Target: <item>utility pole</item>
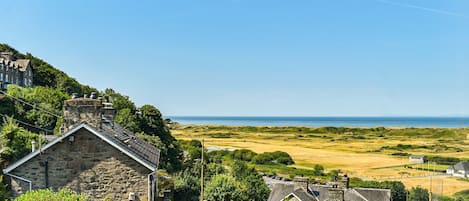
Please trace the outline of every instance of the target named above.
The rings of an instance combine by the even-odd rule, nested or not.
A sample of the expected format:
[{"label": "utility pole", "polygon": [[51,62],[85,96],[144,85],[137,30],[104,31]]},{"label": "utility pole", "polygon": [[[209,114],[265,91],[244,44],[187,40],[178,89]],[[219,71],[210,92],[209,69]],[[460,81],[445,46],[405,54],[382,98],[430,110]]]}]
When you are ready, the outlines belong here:
[{"label": "utility pole", "polygon": [[204,139],[202,139],[201,146],[202,144],[201,155],[201,188],[200,197],[200,201],[203,201],[204,199]]},{"label": "utility pole", "polygon": [[430,182],[429,195],[429,201],[432,201],[432,173],[430,173],[430,161],[428,161],[427,164],[428,164],[427,166],[430,178]]}]

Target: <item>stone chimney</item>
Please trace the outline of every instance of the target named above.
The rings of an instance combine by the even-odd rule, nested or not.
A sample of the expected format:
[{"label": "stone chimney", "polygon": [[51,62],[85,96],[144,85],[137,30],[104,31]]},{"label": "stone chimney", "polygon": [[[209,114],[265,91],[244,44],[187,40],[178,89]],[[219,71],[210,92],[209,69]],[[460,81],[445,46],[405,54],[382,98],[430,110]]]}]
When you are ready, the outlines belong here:
[{"label": "stone chimney", "polygon": [[[89,98],[86,94],[82,97],[78,97],[76,93],[73,93],[72,99],[64,101],[64,111],[63,120],[60,131],[64,133],[73,128],[83,123],[85,123],[95,128],[101,128],[105,114],[108,116],[114,116],[114,110],[110,104],[111,103],[103,103],[102,99],[98,99],[96,93],[92,93]],[[113,121],[113,118],[110,120]]]}]

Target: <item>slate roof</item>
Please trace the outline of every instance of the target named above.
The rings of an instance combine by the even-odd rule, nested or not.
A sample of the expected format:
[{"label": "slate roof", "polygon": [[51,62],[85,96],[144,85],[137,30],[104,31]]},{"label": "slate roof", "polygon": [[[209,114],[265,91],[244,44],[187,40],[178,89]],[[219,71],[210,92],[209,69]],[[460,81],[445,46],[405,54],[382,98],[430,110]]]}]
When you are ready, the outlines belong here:
[{"label": "slate roof", "polygon": [[[275,184],[273,188],[269,197],[268,201],[280,201],[291,194],[293,194],[297,197],[302,201],[324,201],[329,199],[327,192],[333,187],[325,185],[309,185],[309,193],[303,188],[297,187],[293,184]],[[349,188],[347,189],[339,189],[344,191],[344,201],[391,201],[391,191],[388,189],[359,188]]]},{"label": "slate roof", "polygon": [[274,185],[269,196],[269,197],[268,201],[280,201],[284,199],[288,196],[292,194],[293,194],[297,197],[302,201],[318,201],[313,196],[307,193],[305,189],[297,186],[293,184],[285,184],[279,183]]},{"label": "slate roof", "polygon": [[160,153],[159,149],[143,140],[137,137],[131,132],[119,125],[115,123],[105,122],[102,127],[102,132],[107,135],[111,139],[123,147],[127,149],[141,159],[152,164],[153,166],[158,167]]},{"label": "slate roof", "polygon": [[0,58],[0,63],[4,64],[10,67],[10,68],[13,67],[14,69],[18,69],[18,70],[23,72],[26,71],[30,63],[30,60],[28,59],[18,59],[14,61],[11,61],[4,58]]},{"label": "slate roof", "polygon": [[81,129],[85,129],[103,140],[112,146],[113,146],[139,163],[151,170],[156,171],[158,167],[160,154],[160,150],[152,145],[137,137],[131,132],[116,124],[113,125],[109,122],[104,122],[101,129],[94,128],[84,123],[77,126],[70,130],[66,133],[50,142],[43,147],[31,153],[4,169],[3,172],[8,173],[38,155],[43,151],[64,140],[69,136],[77,132]]},{"label": "slate roof", "polygon": [[462,161],[460,162],[459,162],[456,164],[450,167],[450,169],[456,170],[457,171],[463,170],[465,171],[469,171],[469,161]]}]

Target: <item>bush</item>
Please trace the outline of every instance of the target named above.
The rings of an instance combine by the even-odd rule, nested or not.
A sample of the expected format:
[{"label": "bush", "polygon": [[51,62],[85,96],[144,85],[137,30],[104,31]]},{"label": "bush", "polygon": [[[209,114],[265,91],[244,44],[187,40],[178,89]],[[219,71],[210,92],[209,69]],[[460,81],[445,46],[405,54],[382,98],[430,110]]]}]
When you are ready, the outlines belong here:
[{"label": "bush", "polygon": [[276,151],[274,152],[267,152],[260,154],[256,155],[252,160],[255,164],[280,164],[289,165],[294,164],[294,162],[290,155],[288,153],[280,151]]},{"label": "bush", "polygon": [[428,201],[429,199],[429,195],[428,190],[420,187],[414,187],[416,188],[412,188],[409,193],[409,201]]},{"label": "bush", "polygon": [[235,159],[246,161],[252,161],[252,159],[258,154],[250,150],[246,149],[240,149],[238,150],[234,150],[232,153],[232,158]]},{"label": "bush", "polygon": [[89,200],[86,196],[82,194],[78,194],[68,189],[61,189],[61,190],[57,192],[53,192],[52,190],[48,189],[40,189],[42,190],[38,190],[30,191],[22,195],[15,199],[15,201],[87,201]]}]

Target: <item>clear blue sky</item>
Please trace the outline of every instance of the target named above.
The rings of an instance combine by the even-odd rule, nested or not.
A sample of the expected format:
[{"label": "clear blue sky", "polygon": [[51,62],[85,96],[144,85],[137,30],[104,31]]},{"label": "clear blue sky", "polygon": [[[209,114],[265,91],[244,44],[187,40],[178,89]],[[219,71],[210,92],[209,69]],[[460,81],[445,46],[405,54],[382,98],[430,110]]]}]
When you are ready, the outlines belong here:
[{"label": "clear blue sky", "polygon": [[332,116],[469,116],[469,1],[465,0],[230,0],[104,1],[43,1],[7,0],[1,2],[0,13],[1,21],[0,42],[7,43],[23,52],[30,52],[64,71],[81,82],[102,89],[110,87],[130,96],[139,105],[147,103],[156,105],[166,115]]}]

